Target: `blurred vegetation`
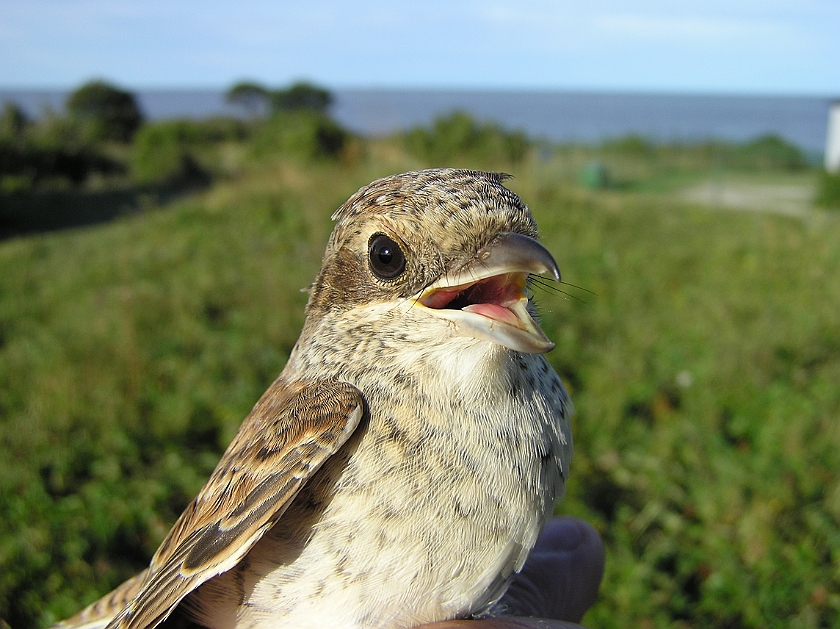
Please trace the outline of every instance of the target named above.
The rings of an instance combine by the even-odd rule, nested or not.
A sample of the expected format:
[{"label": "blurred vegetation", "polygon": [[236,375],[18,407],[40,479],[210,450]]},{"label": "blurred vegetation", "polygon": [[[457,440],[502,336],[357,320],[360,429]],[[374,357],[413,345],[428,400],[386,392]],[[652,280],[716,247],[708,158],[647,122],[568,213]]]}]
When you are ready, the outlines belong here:
[{"label": "blurred vegetation", "polygon": [[332,119],[320,113],[306,110],[277,112],[265,122],[261,133],[254,137],[250,150],[250,155],[260,159],[279,154],[287,155],[305,160],[336,159],[340,157],[349,139],[349,134]]},{"label": "blurred vegetation", "polygon": [[[815,186],[821,174],[798,160],[795,149],[772,137],[747,144],[659,145],[634,137],[594,146],[554,146],[453,114],[426,128],[375,141],[350,136],[320,111],[290,111],[255,120],[169,121],[142,125],[131,144],[89,143],[68,120],[27,121],[8,109],[2,121],[3,146],[20,146],[84,146],[121,164],[124,172],[90,172],[75,184],[33,175],[27,188],[1,192],[3,205],[73,193],[92,196],[126,190],[147,199],[131,216],[92,228],[9,239],[0,244],[0,616],[16,629],[40,628],[71,614],[144,567],[177,515],[201,486],[253,403],[282,368],[302,326],[306,287],[315,276],[331,225],[329,216],[351,193],[378,176],[433,165],[495,168],[516,174],[509,184],[530,205],[566,280],[595,294],[560,285],[571,297],[534,287],[545,330],[558,346],[548,357],[568,385],[575,403],[575,458],[562,512],[583,516],[601,531],[607,546],[607,570],[599,601],[584,620],[591,627],[828,627],[840,618],[840,394],[840,221],[834,212],[816,210],[806,218],[723,211],[696,206],[676,194],[681,186],[719,176],[796,181]],[[583,187],[580,170],[595,160],[611,173],[602,190]],[[168,197],[148,195],[189,178],[189,167],[201,171],[204,183]]]},{"label": "blurred vegetation", "polygon": [[[802,150],[777,136],[767,135],[743,144],[711,140],[692,143],[660,143],[635,135],[630,135],[605,142],[590,153],[597,160],[588,164],[591,187],[660,191],[685,184],[687,179],[696,179],[698,175],[734,173],[796,173],[814,170]],[[572,152],[581,151],[581,147],[561,147],[568,158]],[[602,171],[593,179],[598,168]]]},{"label": "blurred vegetation", "polygon": [[28,118],[21,108],[15,104],[7,101],[3,106],[3,112],[0,118],[0,136],[11,139],[20,137],[23,133],[29,121]]},{"label": "blurred vegetation", "polygon": [[641,136],[631,135],[604,143],[602,147],[606,155],[632,156],[643,161],[663,161],[672,159],[691,167],[707,167],[711,165],[739,170],[776,170],[799,171],[809,167],[806,157],[800,149],[776,135],[766,135],[744,144],[737,144],[718,141],[707,141],[688,144],[658,144]]},{"label": "blurred vegetation", "polygon": [[194,181],[208,181],[213,174],[223,175],[225,171],[224,155],[226,150],[234,148],[249,137],[249,129],[244,122],[233,119],[212,119],[198,122],[182,120],[163,121],[147,124],[140,129],[134,141],[131,168],[136,181],[143,184],[156,183],[178,184]]},{"label": "blurred vegetation", "polygon": [[452,114],[436,119],[431,128],[417,127],[404,133],[404,144],[407,151],[422,160],[434,163],[455,162],[466,159],[476,159],[489,164],[497,162],[515,164],[521,162],[529,149],[529,142],[524,133],[507,131],[492,123],[480,123],[464,112],[453,112]]},{"label": "blurred vegetation", "polygon": [[332,95],[326,90],[306,82],[298,82],[284,90],[278,90],[271,93],[271,105],[273,111],[298,111],[302,110],[325,113],[333,101]]},{"label": "blurred vegetation", "polygon": [[823,170],[820,174],[816,202],[818,205],[830,208],[840,209],[840,172],[833,173]]},{"label": "blurred vegetation", "polygon": [[67,109],[71,116],[88,127],[90,133],[94,139],[124,142],[130,141],[134,134],[143,122],[143,116],[136,102],[134,95],[104,81],[92,81],[75,90],[67,100]]},{"label": "blurred vegetation", "polygon": [[334,100],[332,94],[327,90],[307,82],[298,82],[285,89],[272,90],[256,82],[245,81],[236,84],[227,91],[226,100],[230,103],[238,105],[244,108],[252,115],[256,115],[266,111],[275,114],[279,112],[298,111],[307,111],[325,114]]},{"label": "blurred vegetation", "polygon": [[28,192],[35,188],[43,188],[57,185],[79,185],[93,175],[116,175],[124,172],[124,166],[118,161],[109,156],[100,144],[89,138],[80,125],[71,120],[50,115],[36,123],[28,120],[20,108],[11,103],[5,103],[0,123],[0,194],[18,191]]},{"label": "blurred vegetation", "polygon": [[326,90],[303,82],[274,92],[254,84],[238,84],[227,94],[231,102],[259,108],[260,97],[270,116],[245,119],[219,118],[199,121],[173,120],[143,123],[133,95],[102,82],[92,82],[73,92],[67,102],[68,116],[50,112],[40,120],[28,120],[22,110],[10,102],[5,104],[0,124],[0,237],[48,229],[51,224],[60,228],[85,224],[136,211],[152,203],[165,202],[233,175],[257,161],[283,155],[303,160],[338,160],[360,146],[325,112],[333,97]]},{"label": "blurred vegetation", "polygon": [[250,116],[256,116],[262,114],[267,108],[268,102],[270,99],[270,93],[268,89],[262,85],[251,81],[243,81],[232,86],[226,93],[226,101],[231,104],[244,108]]}]

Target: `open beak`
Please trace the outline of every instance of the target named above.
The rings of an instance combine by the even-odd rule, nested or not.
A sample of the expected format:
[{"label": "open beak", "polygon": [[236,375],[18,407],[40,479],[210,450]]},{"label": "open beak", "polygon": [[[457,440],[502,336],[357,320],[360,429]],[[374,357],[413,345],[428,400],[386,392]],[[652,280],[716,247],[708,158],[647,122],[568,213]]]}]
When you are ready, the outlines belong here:
[{"label": "open beak", "polygon": [[518,233],[504,232],[495,238],[491,244],[479,251],[474,261],[455,274],[447,274],[415,298],[415,305],[429,309],[434,315],[451,321],[459,335],[490,341],[514,350],[526,353],[546,353],[555,347],[531,316],[527,308],[529,301],[525,288],[528,275],[550,273],[559,282],[560,276],[558,266],[550,253],[537,240]]}]

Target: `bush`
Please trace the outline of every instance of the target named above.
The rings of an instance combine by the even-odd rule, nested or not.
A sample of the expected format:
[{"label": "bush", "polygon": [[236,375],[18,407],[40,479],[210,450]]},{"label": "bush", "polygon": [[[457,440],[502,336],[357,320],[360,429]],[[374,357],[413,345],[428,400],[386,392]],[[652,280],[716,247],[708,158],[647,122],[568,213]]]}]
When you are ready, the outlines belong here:
[{"label": "bush", "polygon": [[832,173],[822,170],[819,180],[816,204],[825,207],[840,209],[840,172]]},{"label": "bush", "polygon": [[742,144],[712,140],[689,144],[673,143],[660,143],[634,134],[604,142],[601,149],[605,154],[622,156],[650,162],[659,160],[673,165],[677,162],[690,163],[690,167],[712,167],[754,171],[759,170],[777,170],[794,171],[808,168],[808,160],[800,148],[775,135],[766,135]]},{"label": "bush", "polygon": [[466,112],[455,112],[447,116],[437,118],[430,129],[418,127],[408,131],[403,136],[406,149],[415,156],[436,165],[452,165],[455,161],[472,158],[483,163],[495,161],[521,162],[531,144],[523,133],[506,131],[494,124],[479,124]]},{"label": "bush", "polygon": [[5,192],[30,190],[33,186],[51,182],[63,181],[75,185],[82,184],[93,172],[105,175],[123,173],[125,169],[122,164],[102,152],[101,148],[89,140],[78,121],[49,115],[44,120],[31,124],[16,106],[8,104],[0,121],[0,187]]},{"label": "bush", "polygon": [[329,91],[306,82],[300,82],[293,84],[289,89],[270,92],[270,104],[273,112],[294,111],[310,111],[324,113],[333,102],[333,98]]},{"label": "bush", "polygon": [[333,120],[322,114],[310,111],[299,110],[276,113],[266,122],[255,139],[252,149],[254,156],[261,157],[280,154],[306,160],[321,159],[334,159],[340,155],[350,135]]},{"label": "bush", "polygon": [[636,157],[651,157],[655,155],[657,147],[651,140],[635,134],[631,134],[626,136],[607,141],[602,145],[605,151]]},{"label": "bush", "polygon": [[[50,180],[65,180],[74,185],[82,184],[91,173],[116,174],[124,172],[123,165],[105,154],[95,145],[84,138],[82,129],[72,120],[50,117],[38,124],[20,124],[21,118],[8,112],[4,120],[11,129],[9,133],[0,134],[0,175],[4,180],[4,189],[8,190],[12,188],[23,190]],[[10,188],[9,181],[16,182]]]},{"label": "bush", "polygon": [[43,147],[62,148],[89,146],[94,144],[86,130],[84,123],[77,119],[59,116],[49,112],[46,116],[28,129],[26,135],[26,140]]},{"label": "bush", "polygon": [[80,185],[92,174],[109,175],[125,173],[125,165],[106,153],[100,144],[92,141],[84,123],[72,118],[63,118],[50,114],[40,121],[30,123],[19,109],[7,106],[3,116],[0,120],[0,186],[4,192],[29,190],[34,186],[59,183],[62,187],[68,182],[73,185]]},{"label": "bush", "polygon": [[247,135],[245,125],[240,121],[229,119],[213,119],[199,122],[178,120],[149,124],[142,127],[135,137],[132,159],[132,171],[137,182],[145,184],[156,183],[171,184],[197,182],[205,182],[210,176],[195,155],[208,147],[222,142],[243,140]]},{"label": "bush", "polygon": [[252,115],[261,113],[267,110],[274,114],[284,112],[307,111],[325,114],[333,100],[333,95],[327,90],[307,82],[298,82],[285,89],[271,90],[257,83],[245,81],[236,84],[226,93],[226,100],[230,103],[242,106]]},{"label": "bush", "polygon": [[56,149],[17,145],[0,139],[0,176],[24,177],[33,185],[51,178],[68,179],[72,184],[79,185],[93,172],[111,174],[123,172],[121,165],[109,158],[87,148],[75,149],[56,148]]},{"label": "bush", "polygon": [[744,145],[737,147],[731,156],[732,165],[757,169],[782,170],[802,170],[808,167],[807,159],[799,148],[776,135],[767,135],[758,138]]},{"label": "bush", "polygon": [[14,103],[6,101],[3,107],[3,112],[0,116],[0,137],[12,139],[21,137],[28,124],[28,119],[22,109]]},{"label": "bush", "polygon": [[261,85],[251,82],[241,82],[236,84],[227,91],[226,98],[227,102],[244,108],[249,114],[254,115],[264,112],[267,108],[270,98],[270,91]]},{"label": "bush", "polygon": [[92,137],[101,140],[130,141],[143,122],[143,117],[132,94],[102,81],[91,81],[72,93],[67,102],[67,109],[73,117],[90,125]]}]

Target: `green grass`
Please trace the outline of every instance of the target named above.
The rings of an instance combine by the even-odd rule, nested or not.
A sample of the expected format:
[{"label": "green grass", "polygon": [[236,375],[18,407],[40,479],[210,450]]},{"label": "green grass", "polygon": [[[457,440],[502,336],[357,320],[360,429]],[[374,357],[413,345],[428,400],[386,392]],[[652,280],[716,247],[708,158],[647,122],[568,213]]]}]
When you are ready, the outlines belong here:
[{"label": "green grass", "polygon": [[[600,599],[584,620],[592,627],[807,627],[838,626],[840,599],[840,222],[830,213],[817,222],[762,214],[707,210],[680,202],[667,185],[586,191],[576,181],[578,164],[591,157],[570,148],[541,161],[531,157],[510,165],[493,158],[490,164],[515,174],[509,185],[530,205],[567,281],[596,293],[563,287],[578,300],[539,290],[544,328],[559,344],[549,357],[572,391],[576,453],[563,511],[585,517],[600,530],[608,546],[607,569]],[[355,190],[378,176],[427,165],[397,142],[355,143],[342,160],[306,162],[268,157],[237,164],[238,173],[193,196],[103,226],[0,242],[0,615],[16,629],[45,626],[85,605],[146,564],[170,525],[206,478],[246,412],[283,366],[303,322],[304,289],[314,277],[330,227],[329,214]],[[617,157],[617,168],[643,182],[672,174]],[[447,165],[483,166],[488,162],[461,156]]]},{"label": "green grass", "polygon": [[839,226],[836,220],[821,228],[776,217],[718,213],[620,197],[593,203],[588,213],[568,202],[545,203],[539,212],[543,233],[565,265],[570,281],[596,291],[590,307],[574,306],[574,313],[549,313],[545,325],[559,342],[554,358],[561,372],[570,372],[578,414],[575,429],[577,451],[566,509],[599,524],[609,548],[603,601],[586,619],[595,626],[624,626],[626,622],[669,626],[682,622],[692,626],[826,626],[837,619],[840,548],[840,423],[840,288],[831,279],[840,268]]}]

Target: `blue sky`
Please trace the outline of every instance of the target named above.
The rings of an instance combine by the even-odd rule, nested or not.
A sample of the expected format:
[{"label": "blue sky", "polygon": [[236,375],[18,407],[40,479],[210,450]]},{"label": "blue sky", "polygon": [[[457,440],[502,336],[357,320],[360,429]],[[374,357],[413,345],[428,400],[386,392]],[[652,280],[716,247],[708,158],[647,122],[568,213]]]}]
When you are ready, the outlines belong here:
[{"label": "blue sky", "polygon": [[239,0],[235,2],[167,0],[0,0],[0,86],[10,88],[72,88],[91,78],[104,78],[129,88],[227,87],[245,77],[275,87],[303,77],[330,87],[376,87],[613,90],[840,96],[840,0],[644,0],[633,2],[614,0],[389,0],[319,1]]}]

